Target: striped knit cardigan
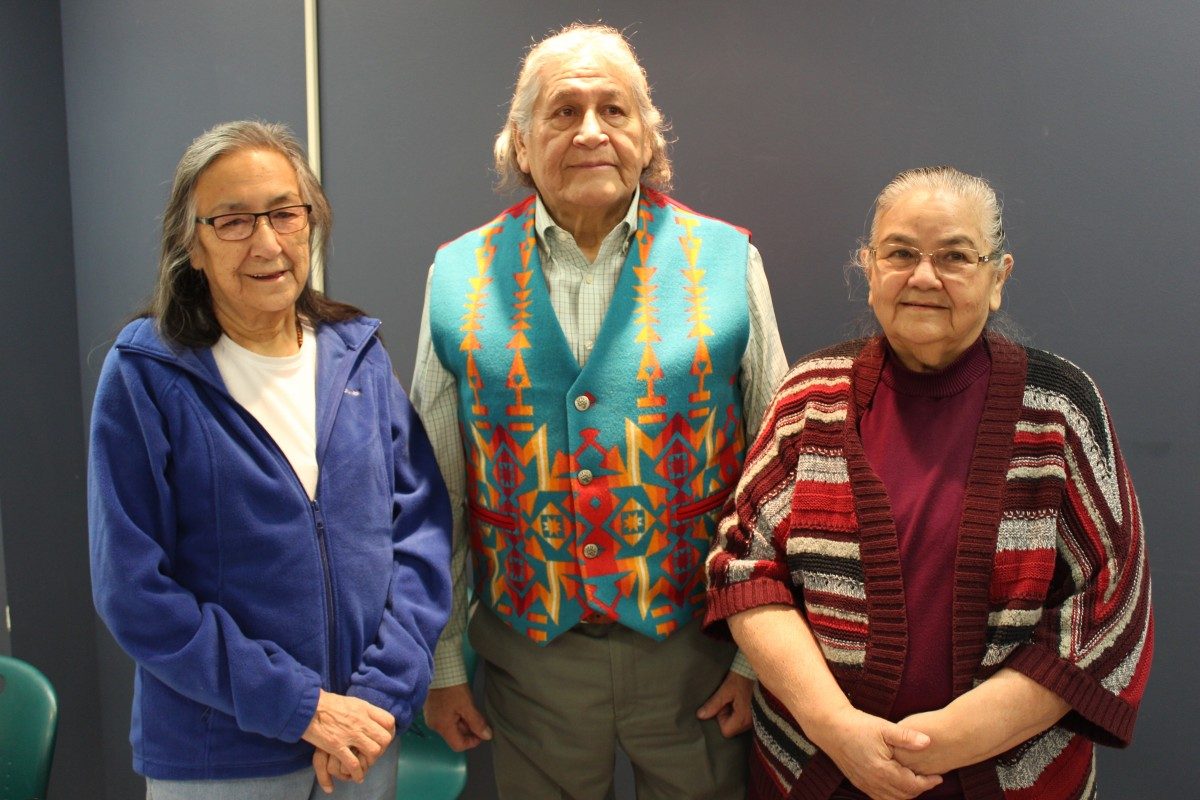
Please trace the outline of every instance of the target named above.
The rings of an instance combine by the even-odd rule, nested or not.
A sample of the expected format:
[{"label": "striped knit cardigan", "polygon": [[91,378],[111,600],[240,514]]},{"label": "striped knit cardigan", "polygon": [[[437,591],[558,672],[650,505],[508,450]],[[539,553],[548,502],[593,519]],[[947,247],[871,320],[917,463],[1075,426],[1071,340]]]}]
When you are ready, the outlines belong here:
[{"label": "striped knit cardigan", "polygon": [[[958,770],[966,797],[1032,800],[1091,798],[1096,794],[1093,742],[1124,747],[1130,740],[1154,648],[1150,588],[1138,503],[1103,402],[1090,377],[1062,358],[987,335],[993,369],[969,473],[955,566],[952,675],[956,697],[1006,666],[1019,671],[1063,697],[1072,709],[1058,724],[995,759]],[[792,368],[769,409],[707,563],[709,586],[706,625],[719,635],[727,635],[726,617],[765,604],[795,604],[802,609],[837,680],[857,709],[887,718],[900,685],[908,636],[897,539],[884,486],[867,463],[857,431],[857,418],[872,399],[884,360],[881,338],[844,343],[803,359]],[[832,760],[809,742],[788,710],[761,685],[755,695],[751,797],[828,798],[844,778]]]}]

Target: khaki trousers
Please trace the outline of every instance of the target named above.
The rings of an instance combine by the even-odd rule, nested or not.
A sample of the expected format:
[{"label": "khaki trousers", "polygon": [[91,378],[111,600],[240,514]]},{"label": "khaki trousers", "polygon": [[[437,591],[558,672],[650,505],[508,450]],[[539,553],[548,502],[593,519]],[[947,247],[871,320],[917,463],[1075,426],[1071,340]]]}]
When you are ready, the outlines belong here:
[{"label": "khaki trousers", "polygon": [[721,684],[736,651],[732,645],[707,638],[701,631],[698,619],[659,643],[620,625],[580,625],[541,648],[511,629],[490,610],[479,605],[469,626],[470,641],[485,663],[485,711],[492,726],[494,766],[500,800],[533,800],[565,798],[572,800],[612,800],[616,747],[625,752],[632,764],[638,800],[739,800],[745,796],[748,734],[725,740],[715,721],[699,721],[694,712]]}]

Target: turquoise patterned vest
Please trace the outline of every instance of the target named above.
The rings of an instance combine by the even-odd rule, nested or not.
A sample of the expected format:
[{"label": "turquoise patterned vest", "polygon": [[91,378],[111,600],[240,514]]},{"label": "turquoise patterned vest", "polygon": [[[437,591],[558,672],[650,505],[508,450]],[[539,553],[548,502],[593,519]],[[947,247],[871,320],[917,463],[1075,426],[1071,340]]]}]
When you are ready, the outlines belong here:
[{"label": "turquoise patterned vest", "polygon": [[591,356],[582,370],[569,349],[551,303],[535,239],[533,197],[438,250],[430,292],[431,335],[440,360],[456,376],[467,473],[468,518],[477,596],[517,631],[543,645],[581,621],[615,621],[659,640],[702,613],[704,592],[703,565],[723,502],[737,482],[745,449],[739,369],[750,331],[745,284],[748,232],[694,213],[661,194],[642,187],[638,212],[639,224]]}]

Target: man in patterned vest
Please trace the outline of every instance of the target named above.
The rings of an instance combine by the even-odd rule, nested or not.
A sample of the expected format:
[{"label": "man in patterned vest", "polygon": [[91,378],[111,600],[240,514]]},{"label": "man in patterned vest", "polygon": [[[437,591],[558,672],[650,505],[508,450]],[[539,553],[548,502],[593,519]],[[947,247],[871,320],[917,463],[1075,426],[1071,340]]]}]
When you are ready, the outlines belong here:
[{"label": "man in patterned vest", "polygon": [[[494,154],[503,185],[531,185],[536,194],[440,249],[430,273],[412,396],[430,435],[455,507],[455,610],[435,656],[435,678],[425,710],[428,723],[459,751],[491,738],[499,792],[503,798],[609,798],[618,745],[632,761],[639,798],[740,798],[744,794],[751,672],[731,648],[702,636],[703,564],[721,507],[739,477],[745,446],[786,367],[761,260],[745,230],[695,213],[663,194],[671,178],[662,115],[650,100],[647,78],[622,34],[604,26],[574,25],[535,45],[526,58]],[[470,640],[485,662],[485,718],[474,705],[462,659],[461,636],[466,624],[467,548],[477,603],[469,625]]]}]

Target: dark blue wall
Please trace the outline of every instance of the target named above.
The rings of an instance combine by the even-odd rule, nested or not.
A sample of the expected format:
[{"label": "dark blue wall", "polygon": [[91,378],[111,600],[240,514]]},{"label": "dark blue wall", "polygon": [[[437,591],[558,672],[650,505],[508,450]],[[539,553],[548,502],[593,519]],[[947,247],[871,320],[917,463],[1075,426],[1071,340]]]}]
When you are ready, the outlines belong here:
[{"label": "dark blue wall", "polygon": [[0,208],[0,410],[0,499],[3,513],[4,563],[13,626],[11,640],[13,654],[36,665],[57,688],[61,713],[57,757],[49,792],[56,797],[86,797],[103,770],[96,742],[100,724],[96,656],[88,578],[84,491],[84,440],[77,352],[72,235],[59,11],[54,3],[4,3],[0,8]]}]

